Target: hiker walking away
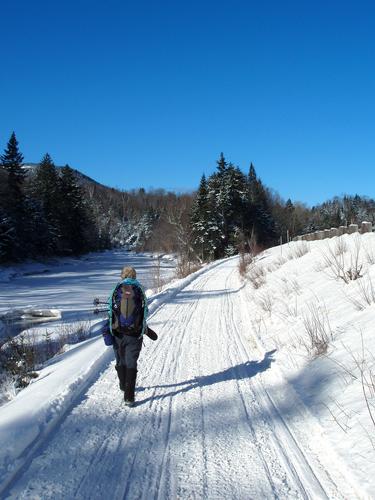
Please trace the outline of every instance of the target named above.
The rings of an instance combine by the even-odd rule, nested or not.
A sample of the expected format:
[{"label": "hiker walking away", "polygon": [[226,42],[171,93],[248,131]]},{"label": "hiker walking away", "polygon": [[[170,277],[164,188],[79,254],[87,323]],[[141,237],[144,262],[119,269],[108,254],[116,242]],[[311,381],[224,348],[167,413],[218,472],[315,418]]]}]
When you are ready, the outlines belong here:
[{"label": "hiker walking away", "polygon": [[124,398],[126,406],[134,406],[135,402],[135,389],[137,373],[137,363],[142,347],[143,334],[148,331],[146,322],[147,314],[147,300],[142,286],[136,278],[136,272],[134,268],[130,267],[123,267],[121,274],[121,281],[117,284],[109,298],[110,311],[109,326],[113,339],[113,346],[116,358],[116,369],[118,376],[120,385],[120,389],[124,391]]}]

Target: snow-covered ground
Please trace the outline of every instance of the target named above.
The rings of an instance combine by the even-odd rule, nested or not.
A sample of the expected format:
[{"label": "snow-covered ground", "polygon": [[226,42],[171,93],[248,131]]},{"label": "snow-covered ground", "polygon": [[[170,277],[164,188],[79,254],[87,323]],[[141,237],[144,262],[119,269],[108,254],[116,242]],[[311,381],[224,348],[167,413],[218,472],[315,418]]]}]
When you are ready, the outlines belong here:
[{"label": "snow-covered ground", "polygon": [[[375,280],[375,235],[349,236],[311,243],[298,242],[272,249],[259,256],[244,281],[239,277],[237,257],[212,264],[150,298],[150,326],[158,332],[159,340],[154,343],[147,338],[140,359],[136,408],[125,409],[116,379],[111,348],[105,348],[101,338],[89,339],[50,361],[33,383],[0,409],[0,494],[2,498],[145,498],[247,498],[372,498],[375,490],[374,424],[371,419],[373,404],[374,343],[375,283],[373,296],[370,279]],[[65,284],[72,282],[73,294],[64,312],[88,310],[79,292],[93,284],[89,297],[98,295],[118,277],[119,262],[101,289],[94,282],[100,279],[86,272],[77,279],[73,271],[63,278]],[[362,277],[354,281],[335,278],[332,270],[343,259],[344,271],[357,270]],[[96,266],[105,276],[112,259],[97,255]],[[8,284],[16,306],[25,306],[14,281]],[[360,241],[360,265],[355,262],[356,241]],[[318,334],[311,344],[307,329]],[[48,297],[47,282],[40,294]],[[45,307],[45,303],[34,301],[33,306]]]}]

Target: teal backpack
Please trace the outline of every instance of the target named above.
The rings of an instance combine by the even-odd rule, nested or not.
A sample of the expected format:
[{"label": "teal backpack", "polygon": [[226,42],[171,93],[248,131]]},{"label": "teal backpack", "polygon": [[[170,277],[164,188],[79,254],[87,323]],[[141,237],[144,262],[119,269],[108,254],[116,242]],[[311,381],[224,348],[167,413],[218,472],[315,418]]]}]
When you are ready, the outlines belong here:
[{"label": "teal backpack", "polygon": [[120,337],[123,335],[140,336],[144,334],[147,327],[146,322],[148,313],[147,300],[142,286],[136,279],[126,278],[116,285],[108,299],[109,330],[111,334]]}]

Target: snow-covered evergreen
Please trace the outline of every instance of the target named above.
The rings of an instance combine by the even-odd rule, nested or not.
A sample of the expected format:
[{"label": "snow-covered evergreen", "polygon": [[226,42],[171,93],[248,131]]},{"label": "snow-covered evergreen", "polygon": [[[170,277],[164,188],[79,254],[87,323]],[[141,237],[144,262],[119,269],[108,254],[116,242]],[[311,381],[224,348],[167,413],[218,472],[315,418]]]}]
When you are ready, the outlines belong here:
[{"label": "snow-covered evergreen", "polygon": [[247,178],[239,168],[226,161],[222,153],[217,163],[217,171],[207,179],[203,177],[195,199],[192,215],[192,223],[195,249],[204,258],[216,258],[235,254],[240,246],[246,245],[250,238],[255,236],[260,246],[268,246],[274,244],[277,236],[272,211],[269,204],[266,191],[261,182],[256,175],[254,165],[250,166],[250,173]]}]

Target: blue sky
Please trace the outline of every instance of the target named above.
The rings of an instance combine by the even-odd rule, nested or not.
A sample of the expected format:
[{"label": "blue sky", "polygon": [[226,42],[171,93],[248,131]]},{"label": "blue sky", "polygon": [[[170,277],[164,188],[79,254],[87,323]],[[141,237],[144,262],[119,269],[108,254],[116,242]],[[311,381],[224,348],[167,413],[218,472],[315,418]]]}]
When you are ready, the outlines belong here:
[{"label": "blue sky", "polygon": [[37,162],[47,150],[57,164],[69,164],[106,185],[127,189],[140,187],[185,190],[196,189],[202,174],[212,174],[220,152],[247,173],[251,161],[265,184],[279,192],[282,197],[314,204],[344,193],[375,196],[375,3],[359,1],[230,1],[192,0],[188,2],[173,1],[67,0],[63,2],[15,0],[1,4],[0,149],[4,148],[11,132],[15,130],[26,161]]}]

